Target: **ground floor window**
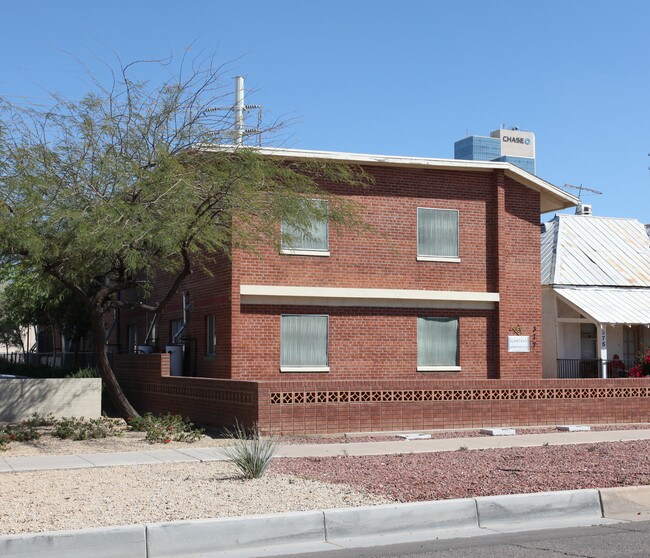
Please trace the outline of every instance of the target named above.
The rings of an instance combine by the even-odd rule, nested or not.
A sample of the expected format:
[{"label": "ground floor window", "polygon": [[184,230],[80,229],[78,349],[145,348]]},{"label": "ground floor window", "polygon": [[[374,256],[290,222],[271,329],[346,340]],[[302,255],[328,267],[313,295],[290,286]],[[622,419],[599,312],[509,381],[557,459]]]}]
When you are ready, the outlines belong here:
[{"label": "ground floor window", "polygon": [[281,315],[280,347],[280,370],[286,372],[314,372],[329,371],[328,364],[328,315]]},{"label": "ground floor window", "polygon": [[216,343],[216,316],[206,316],[206,332],[207,336],[206,343],[206,355],[209,356],[215,355]]},{"label": "ground floor window", "polygon": [[418,371],[449,371],[460,370],[458,344],[459,346],[459,318],[418,317],[417,338],[418,353],[417,362]]},{"label": "ground floor window", "polygon": [[138,330],[137,325],[132,324],[127,326],[127,349],[129,353],[138,353]]}]

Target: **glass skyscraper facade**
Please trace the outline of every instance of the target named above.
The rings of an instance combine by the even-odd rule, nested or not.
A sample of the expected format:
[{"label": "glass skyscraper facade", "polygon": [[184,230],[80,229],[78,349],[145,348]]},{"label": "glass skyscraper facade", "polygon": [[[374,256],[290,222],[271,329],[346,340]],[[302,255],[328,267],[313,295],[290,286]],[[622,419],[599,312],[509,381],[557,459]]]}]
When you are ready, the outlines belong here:
[{"label": "glass skyscraper facade", "polygon": [[[536,173],[536,166],[534,154],[534,134],[513,129],[514,130],[496,130],[489,136],[469,136],[454,143],[454,159],[485,161],[497,161],[508,162],[532,174]],[[519,156],[523,151],[526,155],[530,154],[533,156]]]}]

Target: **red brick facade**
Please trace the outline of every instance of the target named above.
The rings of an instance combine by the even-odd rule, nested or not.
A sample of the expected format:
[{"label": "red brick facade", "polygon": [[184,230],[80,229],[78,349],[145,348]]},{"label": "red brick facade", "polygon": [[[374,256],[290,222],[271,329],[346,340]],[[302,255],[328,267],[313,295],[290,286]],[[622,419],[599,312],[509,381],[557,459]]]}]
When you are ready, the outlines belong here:
[{"label": "red brick facade", "polygon": [[[141,356],[121,359],[116,366],[129,394],[141,408],[181,412],[206,423],[223,424],[236,416],[245,421],[257,421],[265,430],[288,433],[480,426],[485,425],[555,423],[573,413],[568,399],[513,399],[466,399],[450,401],[433,394],[469,390],[508,390],[541,385],[540,193],[507,175],[503,168],[453,169],[368,165],[365,169],[374,179],[372,186],[355,190],[334,184],[322,184],[333,193],[356,200],[369,230],[329,229],[329,256],[281,255],[272,246],[259,246],[255,252],[234,250],[231,260],[220,256],[209,267],[211,273],[195,273],[182,287],[191,302],[186,333],[186,373],[194,378],[168,378],[138,369]],[[406,304],[351,305],[324,301],[299,305],[266,301],[242,302],[242,285],[402,290],[432,292],[499,293],[500,301],[482,306],[452,302],[415,308]],[[328,350],[329,372],[280,372],[280,317],[284,314],[324,314],[329,316]],[[459,318],[459,371],[417,371],[417,317]],[[417,261],[417,208],[459,210],[459,262]],[[163,350],[170,337],[170,321],[182,318],[181,293],[166,310],[157,330],[157,350]],[[507,337],[516,333],[531,337],[530,353],[507,352]],[[575,420],[598,422],[597,412],[603,406],[595,402],[576,406]],[[146,316],[122,313],[120,334],[124,344],[128,324],[137,324],[139,333],[146,331]],[[215,355],[206,354],[206,317],[216,316],[217,342]],[[609,402],[604,416],[614,419],[624,412]],[[347,393],[345,401],[327,399],[322,393]],[[375,398],[374,393],[400,394],[398,400]],[[213,402],[205,402],[207,392],[221,394]]]}]

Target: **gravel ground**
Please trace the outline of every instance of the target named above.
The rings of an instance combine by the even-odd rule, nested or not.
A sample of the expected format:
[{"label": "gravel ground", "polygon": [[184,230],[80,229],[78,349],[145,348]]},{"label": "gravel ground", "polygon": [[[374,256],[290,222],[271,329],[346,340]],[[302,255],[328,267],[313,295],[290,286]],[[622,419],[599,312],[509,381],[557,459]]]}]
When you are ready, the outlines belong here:
[{"label": "gravel ground", "polygon": [[10,534],[129,524],[295,511],[386,503],[391,501],[385,497],[367,494],[342,484],[333,484],[276,474],[249,481],[238,480],[232,465],[221,462],[118,467],[40,472],[4,473],[0,475],[0,534]]},{"label": "gravel ground", "polygon": [[650,441],[634,441],[591,444],[479,450],[382,456],[284,459],[273,463],[272,471],[327,482],[343,483],[357,489],[403,502],[506,494],[650,484]]},{"label": "gravel ground", "polygon": [[[368,457],[276,459],[263,480],[239,481],[232,466],[224,462],[176,464],[0,474],[0,534],[9,534],[127,524],[293,511],[386,503],[568,489],[650,484],[650,441],[640,441],[541,447],[481,450]],[[192,447],[187,443],[148,444],[141,433],[127,432],[121,437],[75,442],[44,436],[35,442],[15,443],[0,456],[89,453]],[[395,439],[390,436],[283,437],[282,443],[328,443]],[[451,432],[433,432],[435,438],[479,436],[477,429]],[[228,440],[208,436],[192,445],[197,448],[224,445]],[[648,425],[595,426],[599,431],[644,428]],[[518,429],[518,433],[555,432],[554,428]]]}]

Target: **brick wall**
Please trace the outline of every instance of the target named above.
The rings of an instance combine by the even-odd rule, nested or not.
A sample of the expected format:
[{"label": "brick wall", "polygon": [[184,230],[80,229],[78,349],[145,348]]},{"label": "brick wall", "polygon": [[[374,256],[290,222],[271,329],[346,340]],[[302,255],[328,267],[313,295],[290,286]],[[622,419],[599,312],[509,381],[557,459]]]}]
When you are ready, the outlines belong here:
[{"label": "brick wall", "polygon": [[[187,291],[191,307],[188,311],[188,323],[184,334],[187,357],[185,373],[194,376],[221,378],[230,378],[231,360],[231,287],[232,283],[231,262],[228,256],[220,254],[211,259],[198,263],[193,274],[185,280],[175,296],[160,316],[156,326],[157,335],[155,351],[163,351],[171,339],[171,331],[170,322],[183,318],[182,293]],[[121,349],[127,348],[127,329],[129,325],[137,324],[139,339],[143,341],[152,315],[141,312],[121,310],[119,336]],[[215,316],[217,324],[216,346],[215,355],[207,355],[207,343],[206,324],[208,316]],[[160,300],[167,292],[172,282],[168,276],[161,274],[157,279],[155,288],[148,299],[153,302]],[[134,292],[129,296],[137,296]]]},{"label": "brick wall", "polygon": [[[234,360],[237,377],[244,380],[323,381],[413,378],[424,378],[434,376],[438,378],[486,378],[486,371],[495,377],[499,369],[495,359],[496,311],[444,309],[398,309],[394,308],[242,305],[238,320],[242,331],[241,337],[235,340],[237,347]],[[328,346],[330,373],[279,373],[280,353],[280,315],[302,313],[329,315],[329,329]],[[460,348],[459,353],[461,372],[417,372],[417,316],[438,317],[457,317],[459,321]]]},{"label": "brick wall", "polygon": [[151,354],[147,355],[115,355],[114,367],[120,383],[130,401],[139,412],[167,413],[178,414],[190,418],[195,422],[206,425],[233,425],[237,421],[246,426],[251,426],[258,421],[257,385],[253,383],[210,378],[174,377],[169,376],[169,354]]},{"label": "brick wall", "polygon": [[537,380],[395,381],[315,382],[305,383],[276,382],[259,384],[259,424],[263,430],[280,434],[296,434],[379,431],[575,424],[595,424],[641,422],[650,421],[650,380]]},{"label": "brick wall", "polygon": [[[370,231],[349,231],[330,229],[330,257],[281,255],[271,246],[262,246],[253,254],[235,250],[233,257],[233,345],[232,378],[268,380],[279,377],[279,321],[281,313],[321,313],[330,315],[330,379],[405,378],[420,376],[414,368],[417,351],[416,316],[460,317],[460,361],[462,372],[453,374],[454,379],[541,377],[541,316],[539,194],[504,176],[503,171],[485,172],[467,172],[381,167],[369,167],[365,170],[374,177],[374,185],[354,191],[334,185],[326,185],[332,192],[359,201],[363,218],[371,227]],[[501,298],[496,311],[440,310],[404,310],[356,308],[241,305],[238,292],[240,284],[500,292]],[[460,263],[417,261],[417,207],[459,209]],[[507,353],[507,337],[519,329],[531,338],[531,353]],[[294,378],[308,380],[317,376],[304,374]]]},{"label": "brick wall", "polygon": [[650,422],[650,379],[568,380],[494,380],[392,379],[281,381],[261,382],[199,378],[169,377],[169,356],[155,355],[119,355],[115,362],[120,382],[130,399],[139,411],[180,413],[202,424],[232,426],[237,418],[241,424],[251,425],[257,422],[263,431],[287,435],[346,432],[418,430],[512,426]]}]

